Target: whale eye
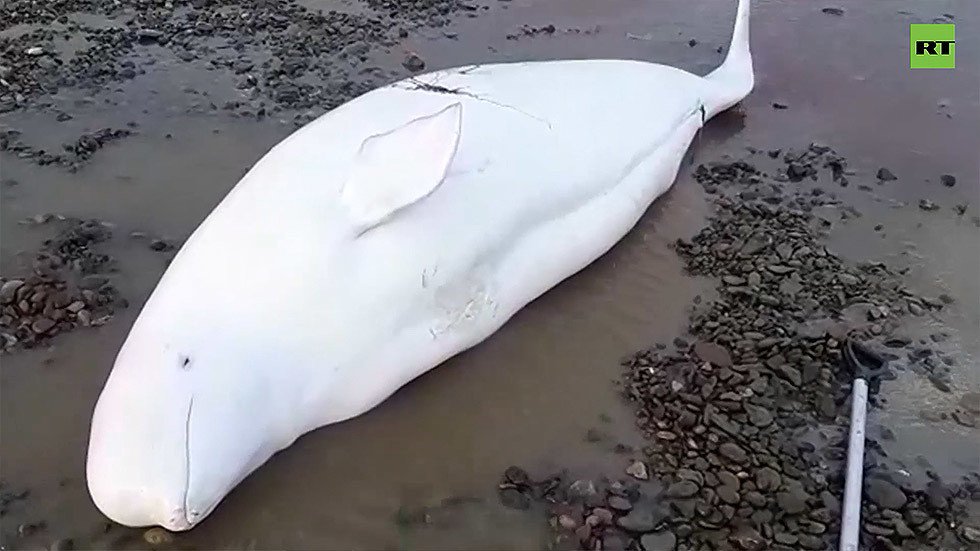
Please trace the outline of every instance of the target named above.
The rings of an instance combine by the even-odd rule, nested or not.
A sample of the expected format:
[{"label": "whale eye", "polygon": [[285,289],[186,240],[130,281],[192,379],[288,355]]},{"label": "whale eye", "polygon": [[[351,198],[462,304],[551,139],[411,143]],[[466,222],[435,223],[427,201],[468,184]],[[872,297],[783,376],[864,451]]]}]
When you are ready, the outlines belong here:
[{"label": "whale eye", "polygon": [[189,356],[180,355],[180,365],[181,369],[185,370],[189,370],[190,368],[191,360]]}]

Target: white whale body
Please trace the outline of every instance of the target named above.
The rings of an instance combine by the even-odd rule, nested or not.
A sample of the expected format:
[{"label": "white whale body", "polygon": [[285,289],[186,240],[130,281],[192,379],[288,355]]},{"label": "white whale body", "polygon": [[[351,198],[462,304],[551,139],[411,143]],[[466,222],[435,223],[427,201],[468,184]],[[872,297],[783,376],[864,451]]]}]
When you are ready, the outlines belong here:
[{"label": "white whale body", "polygon": [[186,530],[203,520],[240,481],[306,432],[365,413],[416,377],[491,335],[521,308],[610,249],[673,182],[685,152],[704,121],[742,100],[755,84],[748,40],[749,0],[740,0],[731,47],[724,63],[705,78],[663,65],[621,59],[492,64],[445,70],[409,78],[362,95],[308,124],[268,152],[201,224],[178,253],[140,313],[120,351],[93,414],[87,461],[87,482],[92,499],[103,514],[124,525]]}]

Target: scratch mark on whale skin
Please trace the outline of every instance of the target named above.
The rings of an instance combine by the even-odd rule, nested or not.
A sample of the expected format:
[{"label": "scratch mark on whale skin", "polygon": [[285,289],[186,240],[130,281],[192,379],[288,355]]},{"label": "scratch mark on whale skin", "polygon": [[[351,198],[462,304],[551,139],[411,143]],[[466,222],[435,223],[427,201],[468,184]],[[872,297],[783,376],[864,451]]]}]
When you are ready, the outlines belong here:
[{"label": "scratch mark on whale skin", "polygon": [[546,119],[537,116],[510,105],[498,102],[494,100],[477,95],[462,88],[450,88],[443,86],[437,84],[438,79],[433,83],[425,83],[415,78],[411,78],[407,80],[415,86],[413,87],[404,87],[397,84],[393,85],[394,88],[409,91],[421,91],[467,97],[499,107],[512,110],[540,122],[544,124],[551,130],[553,130],[552,124]]}]

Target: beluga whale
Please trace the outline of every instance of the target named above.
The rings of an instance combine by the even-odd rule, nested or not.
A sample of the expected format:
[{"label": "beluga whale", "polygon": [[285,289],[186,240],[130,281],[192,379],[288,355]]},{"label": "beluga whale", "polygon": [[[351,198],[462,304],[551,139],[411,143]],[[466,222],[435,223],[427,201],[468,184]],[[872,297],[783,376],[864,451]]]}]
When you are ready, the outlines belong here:
[{"label": "beluga whale", "polygon": [[134,527],[158,525],[172,531],[188,530],[203,521],[242,480],[305,433],[364,414],[417,377],[492,335],[520,309],[612,248],[672,184],[688,148],[704,122],[747,97],[755,83],[749,43],[749,0],[739,0],[730,47],[722,64],[704,77],[654,62],[612,59],[513,62],[466,66],[420,74],[367,92],[312,121],[269,150],[218,204],[182,246],[145,303],[119,351],[93,412],[85,472],[89,493],[99,510],[115,522]]}]

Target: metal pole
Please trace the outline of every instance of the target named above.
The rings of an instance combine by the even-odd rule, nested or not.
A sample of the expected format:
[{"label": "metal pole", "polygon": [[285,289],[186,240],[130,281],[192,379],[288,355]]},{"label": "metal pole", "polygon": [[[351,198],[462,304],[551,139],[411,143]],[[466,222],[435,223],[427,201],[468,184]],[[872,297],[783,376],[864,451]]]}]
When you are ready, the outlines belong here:
[{"label": "metal pole", "polygon": [[856,378],[853,383],[849,441],[848,445],[847,466],[839,551],[857,551],[859,543],[863,466],[866,417],[866,408],[868,389],[866,381],[861,378]]}]

